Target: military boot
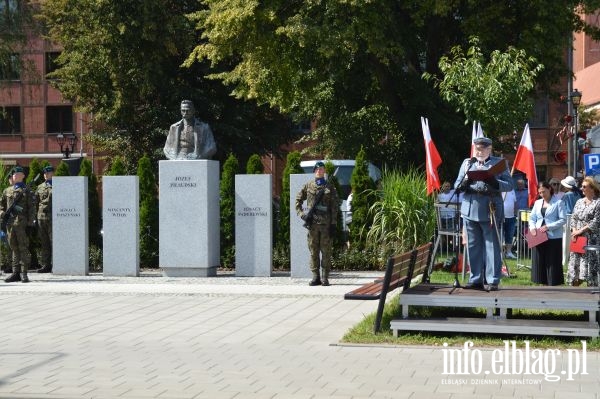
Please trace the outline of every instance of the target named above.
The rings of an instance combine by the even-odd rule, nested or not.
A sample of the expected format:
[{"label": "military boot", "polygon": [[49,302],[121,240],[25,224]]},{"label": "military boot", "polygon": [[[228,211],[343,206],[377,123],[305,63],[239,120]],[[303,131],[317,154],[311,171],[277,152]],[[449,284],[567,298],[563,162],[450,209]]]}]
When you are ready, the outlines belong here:
[{"label": "military boot", "polygon": [[5,281],[6,283],[15,282],[21,281],[21,275],[19,271],[14,271],[9,277],[5,279]]},{"label": "military boot", "polygon": [[313,272],[313,279],[309,282],[309,286],[315,286],[320,285],[322,284],[319,271],[315,271],[317,272]]},{"label": "military boot", "polygon": [[26,283],[30,282],[30,281],[28,277],[27,272],[23,272],[22,275],[21,283],[22,281],[22,283]]},{"label": "military boot", "polygon": [[51,273],[52,271],[52,267],[48,265],[47,265],[37,270],[37,273]]},{"label": "military boot", "polygon": [[325,286],[330,286],[330,284],[328,280],[329,272],[329,270],[324,270],[323,272],[323,276],[322,285]]}]

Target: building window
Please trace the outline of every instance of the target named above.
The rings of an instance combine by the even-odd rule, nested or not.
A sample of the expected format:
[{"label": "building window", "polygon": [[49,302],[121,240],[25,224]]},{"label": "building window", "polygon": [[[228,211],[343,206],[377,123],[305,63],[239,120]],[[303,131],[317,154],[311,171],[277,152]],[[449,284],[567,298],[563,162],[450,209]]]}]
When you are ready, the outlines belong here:
[{"label": "building window", "polygon": [[[20,73],[21,65],[19,55],[15,53],[7,55],[6,60],[0,58],[0,80],[20,80]],[[0,0],[1,3],[4,0]]]},{"label": "building window", "polygon": [[47,52],[45,55],[45,74],[47,75],[50,73],[54,72],[59,66],[56,61],[57,57],[62,53],[59,52]]},{"label": "building window", "polygon": [[21,133],[21,126],[20,107],[0,107],[0,134],[12,134]]},{"label": "building window", "polygon": [[549,102],[547,96],[543,96],[535,99],[533,110],[533,115],[529,122],[530,127],[543,128],[548,127],[548,118]]},{"label": "building window", "polygon": [[73,132],[73,115],[72,106],[48,106],[46,109],[46,129],[47,133],[66,133]]}]

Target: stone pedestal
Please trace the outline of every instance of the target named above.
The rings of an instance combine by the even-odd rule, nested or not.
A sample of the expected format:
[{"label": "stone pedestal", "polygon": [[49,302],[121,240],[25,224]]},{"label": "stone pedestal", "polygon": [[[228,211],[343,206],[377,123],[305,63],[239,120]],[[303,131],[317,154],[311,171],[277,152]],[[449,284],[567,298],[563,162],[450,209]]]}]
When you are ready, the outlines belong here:
[{"label": "stone pedestal", "polygon": [[[303,185],[314,178],[314,174],[290,174],[290,245],[291,249],[290,254],[291,278],[311,278],[312,274],[310,270],[310,257],[307,238],[308,230],[303,227],[303,222],[297,214],[295,208],[295,199],[298,192],[302,189]],[[306,200],[303,205],[304,211],[308,212]]]},{"label": "stone pedestal", "polygon": [[262,277],[271,276],[272,268],[272,252],[273,248],[272,241],[273,232],[272,215],[272,175],[235,175],[235,224],[236,276],[255,277]]},{"label": "stone pedestal", "polygon": [[216,270],[220,263],[219,165],[218,161],[202,160],[169,160],[159,162],[159,262],[165,276],[174,277],[204,277],[216,275]]},{"label": "stone pedestal", "polygon": [[89,275],[89,247],[88,218],[88,177],[77,177],[55,176],[53,180],[52,205],[52,249],[53,273],[57,275]]},{"label": "stone pedestal", "polygon": [[102,181],[103,185],[103,276],[139,276],[139,176],[104,176]]}]

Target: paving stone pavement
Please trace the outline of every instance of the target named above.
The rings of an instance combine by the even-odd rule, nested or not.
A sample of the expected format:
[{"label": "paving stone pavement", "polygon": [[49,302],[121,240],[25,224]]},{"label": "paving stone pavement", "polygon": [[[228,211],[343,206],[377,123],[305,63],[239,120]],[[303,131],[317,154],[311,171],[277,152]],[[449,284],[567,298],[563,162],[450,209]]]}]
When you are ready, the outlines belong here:
[{"label": "paving stone pavement", "polygon": [[[599,352],[579,352],[580,360],[569,369],[567,351],[558,356],[555,370],[538,363],[531,374],[484,374],[444,375],[444,348],[424,346],[344,345],[339,342],[345,331],[377,307],[375,301],[343,301],[343,293],[374,278],[372,273],[339,273],[333,275],[331,287],[307,287],[307,280],[289,278],[282,274],[269,278],[237,278],[225,272],[214,278],[166,278],[157,273],[145,273],[139,278],[105,278],[100,275],[79,276],[32,275],[32,284],[0,284],[0,398],[127,398],[136,399],[159,398],[497,398],[521,397],[542,398],[599,398],[600,374]],[[468,354],[481,353],[483,369],[489,369],[493,349],[475,348]],[[575,365],[581,368],[569,379],[560,371],[573,370]],[[559,378],[556,382],[545,381],[542,371]]]}]

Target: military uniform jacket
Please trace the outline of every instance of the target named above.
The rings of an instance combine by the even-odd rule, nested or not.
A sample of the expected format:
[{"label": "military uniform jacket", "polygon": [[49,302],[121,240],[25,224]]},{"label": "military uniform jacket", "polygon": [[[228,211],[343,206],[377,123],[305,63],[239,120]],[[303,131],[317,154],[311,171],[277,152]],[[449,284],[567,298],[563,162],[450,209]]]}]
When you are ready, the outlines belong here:
[{"label": "military uniform jacket", "polygon": [[25,226],[33,224],[35,213],[32,196],[28,188],[26,187],[15,188],[15,186],[12,186],[5,189],[0,199],[0,221],[4,216],[5,212],[11,207],[19,195],[20,196],[11,216],[8,220],[8,226],[13,225],[21,225]]},{"label": "military uniform jacket", "polygon": [[38,186],[36,192],[37,216],[38,219],[51,219],[52,203],[52,185],[45,182]]},{"label": "military uniform jacket", "polygon": [[508,166],[504,158],[491,156],[481,164],[477,162],[471,163],[471,159],[465,159],[462,164],[457,178],[454,185],[455,188],[459,188],[465,177],[467,170],[484,170],[489,169],[497,163],[503,161],[506,165],[504,171],[494,176],[498,182],[499,187],[495,188],[483,181],[471,181],[468,187],[463,191],[464,195],[461,205],[461,215],[466,219],[479,222],[490,221],[490,202],[495,208],[496,224],[502,223],[504,218],[503,201],[501,193],[509,191],[513,189],[513,185],[512,178],[508,170]]},{"label": "military uniform jacket", "polygon": [[296,201],[295,206],[298,216],[302,216],[304,213],[302,206],[304,201],[306,200],[308,209],[310,210],[315,202],[317,196],[318,190],[325,190],[324,194],[316,208],[313,219],[313,224],[337,224],[338,202],[338,196],[334,185],[328,181],[324,186],[318,186],[314,180],[312,180],[304,185],[296,197]]}]

